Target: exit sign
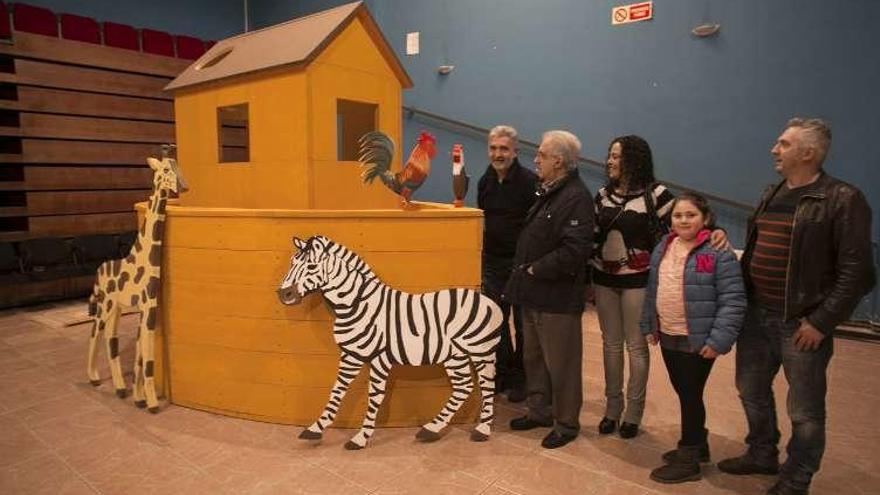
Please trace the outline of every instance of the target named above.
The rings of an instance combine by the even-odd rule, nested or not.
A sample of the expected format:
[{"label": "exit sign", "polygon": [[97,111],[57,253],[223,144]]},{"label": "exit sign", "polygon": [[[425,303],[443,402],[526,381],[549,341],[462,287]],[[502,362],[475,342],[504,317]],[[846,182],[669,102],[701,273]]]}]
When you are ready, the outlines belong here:
[{"label": "exit sign", "polygon": [[617,25],[649,20],[653,18],[653,1],[639,3],[613,7],[611,13],[611,17],[612,25]]}]

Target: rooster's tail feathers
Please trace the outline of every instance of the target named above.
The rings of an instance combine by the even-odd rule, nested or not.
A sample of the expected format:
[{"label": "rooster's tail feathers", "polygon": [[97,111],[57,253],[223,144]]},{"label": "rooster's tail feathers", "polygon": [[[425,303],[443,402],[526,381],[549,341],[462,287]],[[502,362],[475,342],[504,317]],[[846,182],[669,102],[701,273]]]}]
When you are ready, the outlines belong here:
[{"label": "rooster's tail feathers", "polygon": [[392,140],[386,135],[379,131],[373,131],[362,136],[359,140],[359,156],[358,161],[362,163],[366,168],[362,175],[362,177],[365,183],[370,183],[377,177],[383,177],[383,182],[385,182],[384,177],[390,171],[391,163],[395,150],[395,146]]}]

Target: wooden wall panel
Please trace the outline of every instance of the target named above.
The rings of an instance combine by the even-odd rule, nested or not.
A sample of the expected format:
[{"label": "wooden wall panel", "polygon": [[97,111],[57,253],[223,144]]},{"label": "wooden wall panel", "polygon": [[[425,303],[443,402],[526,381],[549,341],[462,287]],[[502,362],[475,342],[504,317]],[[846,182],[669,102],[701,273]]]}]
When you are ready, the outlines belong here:
[{"label": "wooden wall panel", "polygon": [[22,154],[0,154],[0,162],[12,162],[50,164],[92,164],[109,166],[114,165],[141,165],[146,166],[146,157],[159,155],[159,147],[153,143],[139,143],[105,142],[96,141],[92,142],[51,139],[22,139]]},{"label": "wooden wall panel", "polygon": [[15,75],[5,74],[4,80],[21,85],[77,90],[110,94],[172,100],[171,96],[163,91],[164,86],[170,82],[170,78],[118,72],[112,72],[106,70],[41,62],[32,60],[15,59]]},{"label": "wooden wall panel", "polygon": [[171,78],[175,77],[193,62],[191,61],[141,53],[123,49],[21,32],[15,32],[13,44],[0,44],[0,54],[5,54],[20,58],[38,59],[127,72],[156,75]]},{"label": "wooden wall panel", "polygon": [[84,213],[119,212],[130,212],[134,210],[134,204],[148,199],[151,190],[112,190],[108,191],[99,191],[27,192],[27,209],[29,215],[50,215]]},{"label": "wooden wall panel", "polygon": [[170,101],[78,92],[38,87],[22,86],[18,88],[18,100],[0,100],[0,109],[8,109],[21,111],[72,115],[121,118],[173,122],[173,105]]},{"label": "wooden wall panel", "polygon": [[43,167],[29,167],[25,168],[22,188],[31,191],[64,190],[72,190],[81,189],[85,190],[108,189],[151,189],[153,173],[148,167],[97,167],[45,166]]},{"label": "wooden wall panel", "polygon": [[174,141],[174,123],[167,123],[83,117],[28,113],[20,113],[20,126],[17,134],[5,134],[9,128],[0,128],[0,135],[18,135],[22,137],[30,137],[111,141],[121,141],[145,143],[166,143]]},{"label": "wooden wall panel", "polygon": [[30,237],[56,237],[77,236],[104,233],[119,233],[137,230],[137,222],[135,212],[129,213],[111,213],[80,215],[46,216],[40,217],[31,217],[29,223],[30,227],[29,232]]}]

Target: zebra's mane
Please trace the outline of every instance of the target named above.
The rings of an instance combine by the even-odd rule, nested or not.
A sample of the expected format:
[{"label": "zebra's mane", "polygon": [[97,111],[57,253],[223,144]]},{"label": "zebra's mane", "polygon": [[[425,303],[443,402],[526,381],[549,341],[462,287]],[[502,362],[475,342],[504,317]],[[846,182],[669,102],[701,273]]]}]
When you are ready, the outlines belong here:
[{"label": "zebra's mane", "polygon": [[348,268],[363,275],[367,279],[378,279],[377,275],[373,272],[371,268],[360,256],[343,245],[335,242],[324,236],[314,236],[307,241],[310,242],[319,242],[324,248],[325,253],[329,256],[341,259]]}]

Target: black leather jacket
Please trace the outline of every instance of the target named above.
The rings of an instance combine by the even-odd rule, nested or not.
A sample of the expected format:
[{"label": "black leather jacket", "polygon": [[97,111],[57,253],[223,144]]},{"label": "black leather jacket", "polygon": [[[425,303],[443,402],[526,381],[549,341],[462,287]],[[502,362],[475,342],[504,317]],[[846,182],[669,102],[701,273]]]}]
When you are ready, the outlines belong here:
[{"label": "black leather jacket", "polygon": [[[871,209],[862,193],[855,187],[822,172],[820,176],[808,189],[797,204],[792,231],[784,307],[785,320],[805,317],[814,327],[829,335],[837,325],[849,317],[863,296],[873,289],[876,277],[871,247]],[[756,218],[763,213],[768,203],[784,183],[783,181],[766,189],[756,210],[749,219],[746,246],[742,259],[743,274],[749,295],[754,294],[749,272],[749,265],[757,239]]]},{"label": "black leather jacket", "polygon": [[[547,192],[539,196],[527,215],[525,225],[519,237],[514,258],[514,268],[506,287],[504,297],[511,303],[539,311],[553,313],[579,313],[583,312],[586,271],[584,260],[589,259],[592,246],[593,220],[594,212],[592,196],[575,169]],[[531,266],[533,274],[526,272]]]}]

